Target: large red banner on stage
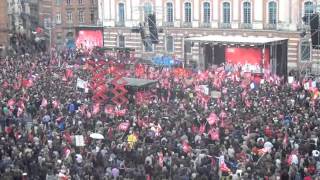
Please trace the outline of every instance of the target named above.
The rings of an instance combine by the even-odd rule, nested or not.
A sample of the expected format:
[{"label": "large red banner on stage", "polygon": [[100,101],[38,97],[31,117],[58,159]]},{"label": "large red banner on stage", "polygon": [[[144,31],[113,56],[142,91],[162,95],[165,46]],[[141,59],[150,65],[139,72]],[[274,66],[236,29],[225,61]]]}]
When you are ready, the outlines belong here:
[{"label": "large red banner on stage", "polygon": [[[262,66],[264,68],[268,68],[270,63],[270,52],[269,48],[265,48],[265,52],[263,53],[263,48],[257,48],[251,47],[253,48],[241,47],[228,47],[230,48],[226,48],[225,53],[226,62],[232,64],[239,64],[245,66],[243,67],[247,67],[247,71],[257,71],[261,70]],[[264,63],[263,60],[263,55],[264,53]]]},{"label": "large red banner on stage", "polygon": [[77,48],[80,48],[91,49],[95,47],[102,47],[103,45],[103,34],[101,30],[79,30],[77,35],[76,44]]}]

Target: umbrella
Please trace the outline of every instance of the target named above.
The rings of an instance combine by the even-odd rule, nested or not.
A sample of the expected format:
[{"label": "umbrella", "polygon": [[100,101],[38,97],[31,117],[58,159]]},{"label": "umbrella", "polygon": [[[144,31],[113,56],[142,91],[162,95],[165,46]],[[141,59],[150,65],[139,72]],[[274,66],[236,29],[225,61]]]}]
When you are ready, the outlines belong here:
[{"label": "umbrella", "polygon": [[97,133],[94,133],[90,134],[90,137],[94,139],[104,139],[104,136],[101,134]]},{"label": "umbrella", "polygon": [[264,148],[268,148],[272,149],[273,148],[273,144],[271,142],[268,142],[264,143]]}]

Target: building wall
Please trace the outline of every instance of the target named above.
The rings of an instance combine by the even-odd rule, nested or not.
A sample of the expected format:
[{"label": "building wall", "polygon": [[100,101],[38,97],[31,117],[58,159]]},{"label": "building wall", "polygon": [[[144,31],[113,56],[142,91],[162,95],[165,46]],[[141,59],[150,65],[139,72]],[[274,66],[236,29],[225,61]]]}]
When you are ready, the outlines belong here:
[{"label": "building wall", "polygon": [[[306,37],[300,37],[300,33],[307,27],[302,21],[304,14],[304,3],[308,1],[313,2],[315,12],[318,1],[314,0],[151,0],[110,0],[108,1],[100,1],[100,5],[103,12],[99,18],[103,20],[104,30],[104,42],[105,46],[117,46],[119,37],[121,35],[125,36],[125,46],[136,49],[137,56],[144,57],[153,56],[159,54],[171,54],[180,59],[184,58],[184,38],[196,36],[215,35],[232,35],[253,36],[280,37],[289,39],[288,50],[288,68],[290,69],[307,63],[300,61],[300,43],[311,37],[307,30]],[[140,34],[131,33],[130,29],[134,26],[138,26],[139,23],[144,21],[144,4],[151,1],[151,3],[156,14],[157,26],[164,29],[163,33],[159,34],[160,43],[156,45],[154,52],[145,52],[141,39]],[[231,11],[230,28],[223,27],[223,2],[229,2],[231,6]],[[243,2],[251,2],[251,24],[248,25],[244,24]],[[269,25],[269,2],[274,2],[277,4],[276,15],[276,25]],[[184,24],[185,13],[184,4],[189,1],[192,5],[192,16],[190,24]],[[117,26],[119,15],[119,3],[124,3],[125,7],[125,21],[124,26]],[[174,22],[168,26],[166,15],[167,9],[166,5],[169,1],[173,3],[173,16]],[[188,60],[195,61],[199,60],[199,45],[195,44],[192,48],[192,52],[187,55]],[[174,52],[166,52],[165,36],[174,36]],[[204,9],[203,11],[204,2],[210,2],[210,23],[204,23]],[[315,61],[318,61],[318,56],[314,55],[311,64]]]},{"label": "building wall", "polygon": [[1,0],[0,7],[0,58],[3,54],[4,55],[5,50],[8,46],[9,45],[8,42],[9,42],[8,39],[9,27],[9,22],[7,10],[7,2],[5,0]]}]

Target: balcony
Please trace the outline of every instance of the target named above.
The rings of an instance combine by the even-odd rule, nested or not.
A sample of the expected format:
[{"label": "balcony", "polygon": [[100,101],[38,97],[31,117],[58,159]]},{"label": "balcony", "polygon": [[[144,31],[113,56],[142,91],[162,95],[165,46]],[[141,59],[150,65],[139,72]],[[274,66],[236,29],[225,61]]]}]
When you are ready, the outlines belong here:
[{"label": "balcony", "polygon": [[163,25],[165,27],[174,27],[174,23],[172,22],[164,22]]},{"label": "balcony", "polygon": [[265,24],[264,28],[268,30],[276,30],[277,28],[277,24]]},{"label": "balcony", "polygon": [[200,27],[203,28],[211,28],[211,23],[209,22],[204,22],[200,24]]},{"label": "balcony", "polygon": [[125,26],[125,22],[123,21],[117,21],[115,24],[116,27],[124,27]]},{"label": "balcony", "polygon": [[190,22],[183,22],[181,25],[181,27],[188,28],[192,28],[192,23]]},{"label": "balcony", "polygon": [[250,23],[242,23],[240,26],[241,29],[252,29],[252,24]]},{"label": "balcony", "polygon": [[230,29],[231,27],[231,23],[220,23],[219,26],[219,28],[224,29]]}]

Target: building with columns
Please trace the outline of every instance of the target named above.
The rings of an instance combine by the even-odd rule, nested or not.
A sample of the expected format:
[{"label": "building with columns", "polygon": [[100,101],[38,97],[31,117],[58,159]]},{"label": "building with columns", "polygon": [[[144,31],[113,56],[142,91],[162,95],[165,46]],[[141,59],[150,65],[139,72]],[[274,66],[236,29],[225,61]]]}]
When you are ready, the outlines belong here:
[{"label": "building with columns", "polygon": [[[170,55],[179,59],[183,59],[188,63],[198,63],[201,49],[200,43],[186,43],[185,39],[191,37],[198,37],[210,35],[237,36],[247,37],[248,36],[286,38],[288,39],[288,46],[287,53],[289,70],[296,68],[308,70],[318,70],[320,51],[310,48],[311,43],[310,39],[309,24],[312,14],[316,12],[320,3],[315,0],[99,0],[99,19],[103,22],[104,30],[104,46],[111,47],[119,46],[136,49],[136,56],[145,58],[157,55]],[[137,25],[145,23],[145,17],[150,13],[156,13],[156,22],[158,29],[163,29],[159,33],[159,43],[154,45],[146,46],[142,42],[140,33],[134,33],[130,30]],[[305,16],[306,22],[302,21]]]}]

